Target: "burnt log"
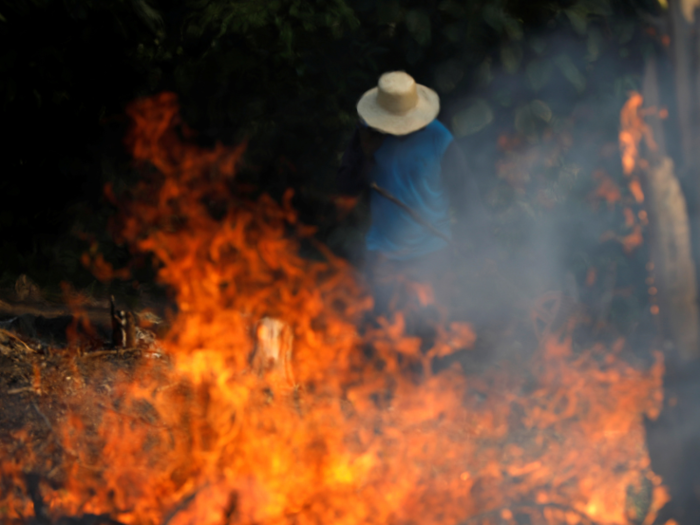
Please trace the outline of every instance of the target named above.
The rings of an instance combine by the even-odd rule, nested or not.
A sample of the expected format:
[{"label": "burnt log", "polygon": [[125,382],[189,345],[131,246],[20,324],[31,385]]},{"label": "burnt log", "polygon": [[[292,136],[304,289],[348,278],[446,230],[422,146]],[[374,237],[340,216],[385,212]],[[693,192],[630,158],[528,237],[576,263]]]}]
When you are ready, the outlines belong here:
[{"label": "burnt log", "polygon": [[251,356],[251,364],[253,369],[258,375],[268,377],[274,381],[291,386],[295,385],[292,367],[293,333],[291,327],[283,321],[269,317],[264,317],[258,324],[256,330],[256,343],[254,351]]},{"label": "burnt log", "polygon": [[133,348],[136,344],[136,323],[134,314],[128,310],[121,310],[116,308],[114,297],[110,296],[110,310],[112,325],[112,343],[115,348]]}]

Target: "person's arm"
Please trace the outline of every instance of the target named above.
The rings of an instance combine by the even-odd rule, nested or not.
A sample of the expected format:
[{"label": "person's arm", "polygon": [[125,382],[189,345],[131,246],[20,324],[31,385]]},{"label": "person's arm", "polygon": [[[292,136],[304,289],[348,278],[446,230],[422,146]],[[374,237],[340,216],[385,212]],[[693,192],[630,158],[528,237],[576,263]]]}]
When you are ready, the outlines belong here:
[{"label": "person's arm", "polygon": [[459,145],[453,140],[445,151],[441,163],[442,179],[450,200],[450,205],[455,213],[456,223],[453,234],[458,242],[467,239],[478,244],[488,243],[490,239],[486,210],[475,178]]},{"label": "person's arm", "polygon": [[357,195],[369,186],[369,173],[374,161],[374,153],[382,144],[384,136],[370,128],[358,125],[343,156],[337,176],[337,183],[338,191],[344,195]]}]

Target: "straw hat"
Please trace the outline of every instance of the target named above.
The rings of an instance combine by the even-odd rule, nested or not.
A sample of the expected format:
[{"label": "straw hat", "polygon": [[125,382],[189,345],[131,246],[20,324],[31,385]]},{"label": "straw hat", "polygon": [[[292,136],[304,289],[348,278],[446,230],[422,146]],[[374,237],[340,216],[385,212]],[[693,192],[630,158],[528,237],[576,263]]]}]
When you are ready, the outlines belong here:
[{"label": "straw hat", "polygon": [[396,71],[383,74],[379,79],[378,86],[366,92],[357,104],[357,111],[369,126],[378,130],[394,135],[405,135],[421,129],[435,119],[440,110],[439,97],[436,92],[416,82],[408,73]]}]

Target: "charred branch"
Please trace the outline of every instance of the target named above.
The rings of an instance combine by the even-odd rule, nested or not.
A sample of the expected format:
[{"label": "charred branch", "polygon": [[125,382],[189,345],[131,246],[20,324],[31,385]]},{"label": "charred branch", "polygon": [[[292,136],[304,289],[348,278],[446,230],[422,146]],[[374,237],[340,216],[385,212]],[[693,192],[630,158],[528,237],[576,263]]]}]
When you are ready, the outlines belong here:
[{"label": "charred branch", "polygon": [[537,504],[535,503],[521,503],[508,506],[504,506],[477,514],[461,522],[460,525],[470,525],[479,523],[486,518],[495,517],[500,517],[504,515],[519,511],[529,511],[542,512],[548,509],[556,510],[565,513],[573,515],[577,517],[582,525],[602,525],[601,523],[593,520],[583,512],[568,506],[554,503]]},{"label": "charred branch", "polygon": [[110,309],[112,324],[112,343],[115,348],[133,348],[136,343],[136,326],[134,314],[130,311],[117,309],[115,302],[114,296],[110,296]]}]

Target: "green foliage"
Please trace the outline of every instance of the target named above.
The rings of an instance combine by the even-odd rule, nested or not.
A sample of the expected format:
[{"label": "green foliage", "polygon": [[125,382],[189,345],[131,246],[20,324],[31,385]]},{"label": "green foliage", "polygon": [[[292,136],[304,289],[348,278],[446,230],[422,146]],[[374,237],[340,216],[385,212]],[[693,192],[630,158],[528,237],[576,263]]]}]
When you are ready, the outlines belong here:
[{"label": "green foliage", "polygon": [[487,126],[493,121],[494,115],[493,111],[487,101],[483,99],[477,99],[465,109],[455,114],[452,121],[452,128],[453,132],[456,137],[462,137],[473,134],[481,130]]},{"label": "green foliage", "polygon": [[324,1],[276,0],[265,2],[250,0],[235,2],[225,2],[206,0],[197,0],[187,5],[190,14],[186,17],[184,30],[191,37],[201,37],[208,31],[213,32],[214,41],[228,34],[235,34],[250,38],[256,35],[256,31],[270,29],[277,33],[276,52],[283,58],[290,59],[294,57],[298,39],[310,33],[323,32],[335,38],[339,38],[347,31],[357,28],[359,22],[350,8],[341,0]]}]

